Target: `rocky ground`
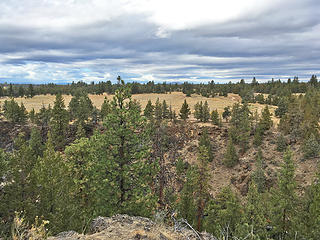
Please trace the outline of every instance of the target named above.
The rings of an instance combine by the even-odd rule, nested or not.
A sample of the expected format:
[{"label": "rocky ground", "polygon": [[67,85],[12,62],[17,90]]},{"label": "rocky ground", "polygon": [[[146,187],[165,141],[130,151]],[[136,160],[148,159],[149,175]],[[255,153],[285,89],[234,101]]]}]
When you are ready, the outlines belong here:
[{"label": "rocky ground", "polygon": [[90,233],[86,235],[77,233],[73,231],[63,232],[54,237],[49,237],[49,240],[135,240],[139,239],[150,240],[194,240],[198,239],[205,240],[217,240],[213,236],[207,233],[198,233],[185,224],[181,222],[174,224],[174,226],[169,226],[162,223],[157,223],[147,218],[139,217],[133,217],[126,215],[114,215],[116,216],[105,218],[107,217],[99,217],[93,220],[90,229]]}]

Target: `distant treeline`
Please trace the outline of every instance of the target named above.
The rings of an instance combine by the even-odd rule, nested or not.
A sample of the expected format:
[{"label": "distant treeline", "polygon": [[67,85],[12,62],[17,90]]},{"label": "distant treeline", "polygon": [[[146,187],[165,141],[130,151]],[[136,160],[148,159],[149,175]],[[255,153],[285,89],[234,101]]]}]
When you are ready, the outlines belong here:
[{"label": "distant treeline", "polygon": [[[132,94],[151,93],[169,93],[175,91],[182,92],[189,96],[195,93],[207,97],[213,97],[218,95],[225,96],[229,93],[239,94],[243,98],[250,102],[255,101],[254,97],[254,93],[261,93],[279,96],[288,95],[292,93],[305,93],[310,86],[315,87],[320,86],[316,75],[312,75],[310,81],[306,82],[300,82],[298,77],[294,77],[292,81],[290,78],[286,81],[276,80],[273,79],[265,83],[259,83],[254,76],[251,83],[245,83],[244,79],[241,79],[238,83],[216,84],[213,80],[205,84],[202,83],[198,84],[186,82],[181,84],[177,83],[155,83],[154,81],[150,81],[147,83],[142,83],[134,82],[125,84],[131,88]],[[96,83],[92,82],[88,84],[80,81],[65,85],[58,85],[53,83],[36,85],[28,84],[0,84],[0,96],[19,97],[31,97],[42,94],[53,94],[51,95],[62,94],[74,95],[79,91],[91,94],[101,94],[105,93],[110,94],[114,94],[119,85],[118,84],[114,84],[110,81]]]}]

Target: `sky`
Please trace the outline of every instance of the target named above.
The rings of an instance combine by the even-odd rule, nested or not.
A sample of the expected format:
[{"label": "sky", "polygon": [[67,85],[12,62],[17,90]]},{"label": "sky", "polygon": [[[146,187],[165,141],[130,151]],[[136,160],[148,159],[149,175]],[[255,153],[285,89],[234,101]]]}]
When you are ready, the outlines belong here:
[{"label": "sky", "polygon": [[300,80],[309,80],[312,74],[320,74],[320,0],[171,0],[14,0],[0,0],[0,82],[27,83],[68,83],[74,81],[95,82],[111,80],[115,81],[119,74],[125,81],[151,82],[207,82],[213,80],[220,83],[232,81],[237,83],[241,78],[250,83],[254,75],[259,82],[268,81],[272,78],[286,80],[290,77],[298,76]]}]

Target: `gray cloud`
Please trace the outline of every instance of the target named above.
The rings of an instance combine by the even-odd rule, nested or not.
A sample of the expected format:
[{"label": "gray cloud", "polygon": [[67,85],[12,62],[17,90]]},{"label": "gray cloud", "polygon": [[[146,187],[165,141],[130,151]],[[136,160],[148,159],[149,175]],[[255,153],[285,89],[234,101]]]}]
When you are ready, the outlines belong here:
[{"label": "gray cloud", "polygon": [[[129,13],[125,11],[109,18],[98,18],[86,16],[86,21],[81,21],[81,15],[73,17],[80,22],[70,20],[67,24],[55,26],[56,16],[52,14],[53,24],[48,16],[41,24],[41,12],[32,12],[26,22],[19,22],[16,14],[11,18],[0,18],[0,79],[8,81],[12,80],[24,82],[57,82],[82,80],[86,81],[114,79],[120,73],[129,80],[182,81],[206,81],[212,79],[220,82],[256,76],[263,81],[272,78],[284,78],[297,75],[303,79],[308,79],[311,74],[318,74],[320,61],[320,22],[319,18],[320,8],[316,0],[298,1],[290,1],[284,0],[256,12],[252,11],[246,12],[234,19],[230,19],[222,22],[208,22],[180,29],[168,29],[151,20],[148,12]],[[12,0],[2,4],[0,12],[4,17],[14,13],[17,0]],[[35,7],[35,1],[27,0],[29,8]],[[46,3],[42,2],[41,9],[48,11]],[[38,21],[33,24],[28,21]]]}]

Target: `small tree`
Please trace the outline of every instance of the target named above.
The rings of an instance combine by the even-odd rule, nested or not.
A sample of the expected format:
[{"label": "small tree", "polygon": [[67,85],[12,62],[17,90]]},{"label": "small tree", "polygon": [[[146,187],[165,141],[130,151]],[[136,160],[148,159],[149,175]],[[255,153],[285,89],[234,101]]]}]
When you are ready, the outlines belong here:
[{"label": "small tree", "polygon": [[284,134],[281,134],[277,136],[276,143],[276,147],[277,151],[282,152],[287,149],[287,145],[288,146],[286,138],[282,135]]},{"label": "small tree", "polygon": [[264,131],[268,130],[272,127],[273,123],[273,122],[271,118],[271,114],[269,110],[268,105],[263,109],[261,118],[259,123],[262,130]]},{"label": "small tree", "polygon": [[208,122],[208,121],[210,118],[210,109],[207,101],[206,100],[203,106],[202,113],[202,122]]},{"label": "small tree", "polygon": [[154,110],[154,106],[152,104],[151,100],[149,99],[147,104],[144,110],[144,116],[149,119],[152,119],[153,117]]},{"label": "small tree", "polygon": [[163,117],[162,112],[162,103],[161,105],[160,101],[158,97],[157,100],[155,104],[155,111],[154,109],[155,119],[158,121],[160,121],[162,118]]},{"label": "small tree", "polygon": [[162,107],[162,118],[164,119],[168,119],[169,117],[169,112],[170,114],[168,106],[165,100],[163,100]]},{"label": "small tree", "polygon": [[188,119],[190,114],[190,109],[185,99],[184,102],[180,110],[180,118],[184,120]]},{"label": "small tree", "polygon": [[194,107],[194,116],[198,121],[202,121],[203,117],[203,105],[202,101],[198,102],[197,102]]},{"label": "small tree", "polygon": [[224,165],[230,168],[235,166],[239,161],[239,159],[234,145],[231,136],[228,141],[227,149],[225,154],[224,157]]},{"label": "small tree", "polygon": [[218,126],[220,122],[219,114],[217,110],[218,109],[214,110],[213,110],[211,114],[211,120],[213,124]]},{"label": "small tree", "polygon": [[305,140],[303,144],[302,149],[304,154],[304,158],[306,159],[313,158],[318,156],[320,151],[320,146],[317,140],[314,135],[315,134],[311,134],[310,137]]},{"label": "small tree", "polygon": [[226,122],[228,122],[228,120],[231,115],[230,107],[229,106],[224,108],[224,112],[222,114],[223,119],[226,119]]},{"label": "small tree", "polygon": [[266,177],[264,171],[264,162],[261,149],[259,149],[256,159],[256,169],[253,174],[252,177],[253,180],[256,185],[258,192],[260,193],[264,192],[264,191],[266,187]]},{"label": "small tree", "polygon": [[101,106],[100,116],[101,120],[104,120],[109,113],[110,115],[111,109],[110,101],[105,97],[104,100],[103,104]]}]

